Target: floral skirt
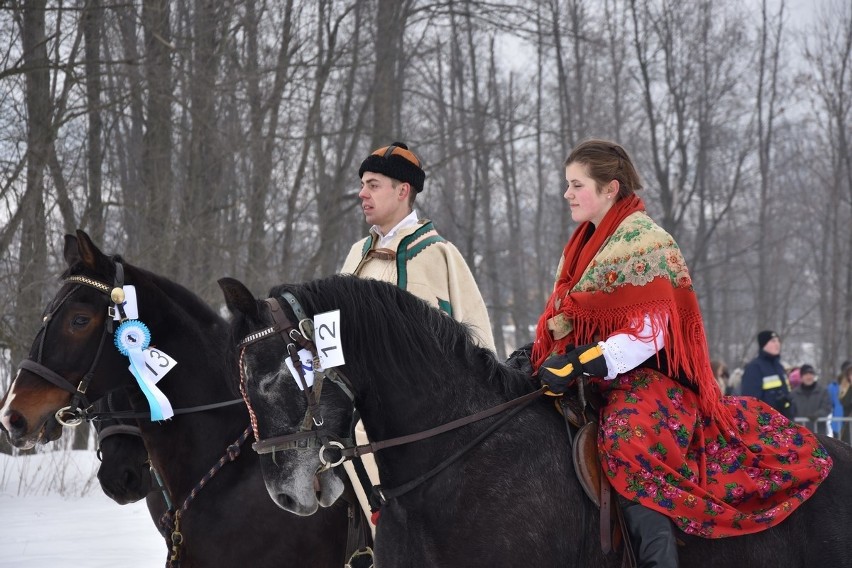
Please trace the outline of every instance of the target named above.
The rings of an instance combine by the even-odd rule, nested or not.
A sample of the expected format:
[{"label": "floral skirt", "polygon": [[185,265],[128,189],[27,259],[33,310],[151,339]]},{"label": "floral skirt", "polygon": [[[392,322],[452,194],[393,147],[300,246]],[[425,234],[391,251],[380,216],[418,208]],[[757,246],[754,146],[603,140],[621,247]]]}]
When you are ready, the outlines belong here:
[{"label": "floral skirt", "polygon": [[614,489],[624,497],[669,516],[683,532],[707,538],[718,538],[758,532],[780,523],[813,493],[832,468],[832,460],[813,434],[792,422],[767,405],[753,398],[725,396],[722,408],[728,412],[733,429],[704,417],[698,411],[696,393],[654,370],[640,368],[599,384],[607,402],[600,412],[599,449],[602,466]]}]

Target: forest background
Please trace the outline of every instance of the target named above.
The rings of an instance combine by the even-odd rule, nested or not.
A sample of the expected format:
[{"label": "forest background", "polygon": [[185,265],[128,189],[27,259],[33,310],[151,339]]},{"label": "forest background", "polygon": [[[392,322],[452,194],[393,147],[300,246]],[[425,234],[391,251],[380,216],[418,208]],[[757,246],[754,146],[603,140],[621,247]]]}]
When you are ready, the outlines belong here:
[{"label": "forest background", "polygon": [[40,324],[42,310],[59,285],[64,234],[83,228],[105,252],[123,254],[128,262],[168,275],[216,306],[223,303],[215,280],[225,275],[240,278],[261,298],[273,284],[306,280],[335,273],[352,243],[367,232],[357,200],[359,164],[371,150],[401,139],[423,158],[428,180],[415,208],[462,251],[474,273],[490,311],[500,356],[527,342],[553,282],[556,264],[573,226],[565,201],[563,161],[573,145],[590,136],[621,141],[637,162],[646,189],[641,193],[652,216],[673,235],[684,251],[701,302],[711,354],[735,368],[756,354],[755,333],[768,327],[782,334],[785,362],[811,362],[829,381],[852,352],[852,60],[852,4],[847,0],[310,0],[7,0],[0,2],[0,300],[0,389],[5,391]]}]

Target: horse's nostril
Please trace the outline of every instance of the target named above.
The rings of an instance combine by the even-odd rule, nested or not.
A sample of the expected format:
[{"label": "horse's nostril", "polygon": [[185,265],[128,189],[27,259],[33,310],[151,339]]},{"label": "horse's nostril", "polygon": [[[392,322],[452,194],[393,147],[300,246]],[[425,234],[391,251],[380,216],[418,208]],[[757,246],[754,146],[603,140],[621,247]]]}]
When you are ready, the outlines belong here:
[{"label": "horse's nostril", "polygon": [[139,486],[139,478],[129,469],[125,469],[122,475],[122,480],[125,487],[132,488]]},{"label": "horse's nostril", "polygon": [[295,505],[295,500],[290,496],[284,493],[279,493],[278,498],[279,506],[286,509],[290,509]]},{"label": "horse's nostril", "polygon": [[23,415],[16,411],[9,411],[7,414],[7,421],[9,425],[9,430],[20,431],[25,431],[26,429],[27,423],[26,419]]}]

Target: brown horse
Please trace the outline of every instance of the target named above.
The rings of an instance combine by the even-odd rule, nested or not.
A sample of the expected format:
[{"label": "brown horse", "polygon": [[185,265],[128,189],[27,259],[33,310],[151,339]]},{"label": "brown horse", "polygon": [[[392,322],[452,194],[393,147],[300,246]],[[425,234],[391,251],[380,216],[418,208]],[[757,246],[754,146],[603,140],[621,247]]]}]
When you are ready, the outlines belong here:
[{"label": "brown horse", "polygon": [[[227,323],[195,295],[167,278],[128,264],[121,257],[104,255],[81,230],[65,238],[65,256],[68,266],[61,289],[45,311],[44,324],[35,339],[29,356],[0,403],[0,422],[15,447],[25,448],[57,439],[62,433],[55,414],[62,408],[65,421],[94,413],[88,404],[118,389],[140,389],[129,369],[129,361],[113,344],[113,288],[135,285],[140,320],[150,329],[153,347],[177,360],[177,365],[157,385],[176,409],[215,404],[235,398],[226,383],[236,370],[226,364],[229,337]],[[244,404],[179,415],[166,421],[137,420],[152,464],[161,474],[176,511],[165,519],[169,540],[178,539],[181,545],[171,547],[180,556],[169,565],[209,567],[340,567],[345,563],[349,522],[347,504],[338,504],[311,518],[298,517],[274,505],[265,490],[256,454],[244,444],[249,420]]]}]

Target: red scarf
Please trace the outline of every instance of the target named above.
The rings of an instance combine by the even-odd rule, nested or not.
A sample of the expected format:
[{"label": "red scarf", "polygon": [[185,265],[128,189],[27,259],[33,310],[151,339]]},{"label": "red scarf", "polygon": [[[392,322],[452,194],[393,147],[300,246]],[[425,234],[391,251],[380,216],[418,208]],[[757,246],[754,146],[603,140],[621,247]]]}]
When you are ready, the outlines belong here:
[{"label": "red scarf", "polygon": [[[697,387],[701,409],[705,416],[718,416],[721,393],[713,375],[699,306],[689,278],[675,284],[667,277],[658,277],[641,286],[626,283],[606,291],[572,291],[596,255],[629,215],[646,210],[642,200],[636,195],[616,201],[597,228],[591,222],[584,222],[575,230],[564,249],[562,267],[553,291],[539,320],[532,359],[537,369],[550,354],[563,352],[570,345],[581,345],[599,341],[618,333],[630,333],[636,336],[643,327],[645,315],[650,315],[652,322],[669,322],[663,332],[666,361],[672,375],[679,370]],[[547,322],[560,313],[570,320],[574,327],[569,335],[560,339],[554,339]]]}]

